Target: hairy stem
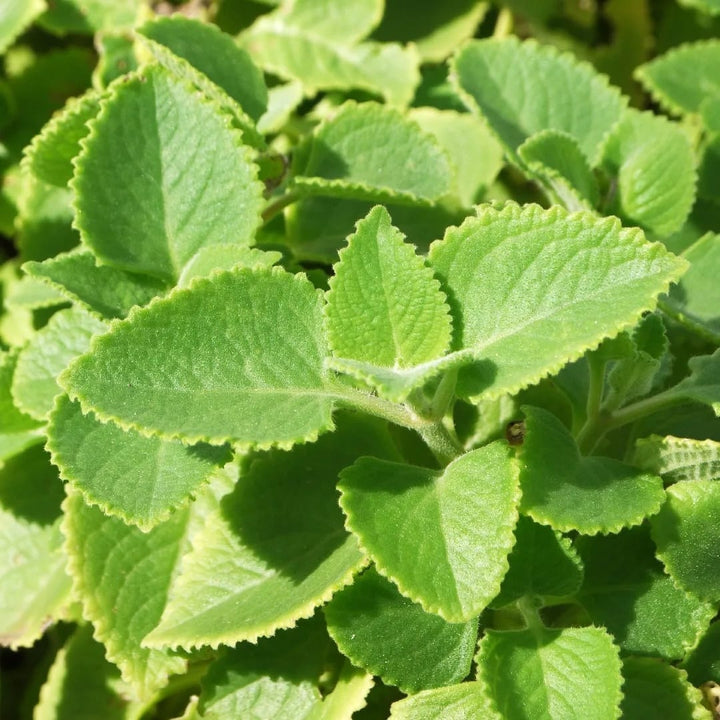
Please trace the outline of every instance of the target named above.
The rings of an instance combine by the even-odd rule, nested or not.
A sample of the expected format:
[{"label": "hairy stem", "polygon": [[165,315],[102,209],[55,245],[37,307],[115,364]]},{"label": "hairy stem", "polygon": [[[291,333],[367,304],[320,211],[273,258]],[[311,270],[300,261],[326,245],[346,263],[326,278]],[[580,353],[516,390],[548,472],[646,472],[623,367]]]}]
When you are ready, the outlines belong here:
[{"label": "hairy stem", "polygon": [[286,207],[299,199],[299,194],[295,191],[290,190],[269,201],[262,213],[262,219],[264,223],[268,222],[281,212]]}]

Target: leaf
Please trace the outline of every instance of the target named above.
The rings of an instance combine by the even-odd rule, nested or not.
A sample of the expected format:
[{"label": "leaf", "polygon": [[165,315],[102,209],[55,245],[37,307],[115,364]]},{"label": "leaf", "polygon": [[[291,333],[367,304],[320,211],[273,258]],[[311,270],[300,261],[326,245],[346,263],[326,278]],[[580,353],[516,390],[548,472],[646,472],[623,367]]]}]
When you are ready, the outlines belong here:
[{"label": "leaf", "polygon": [[295,170],[294,185],[305,194],[312,194],[414,204],[430,204],[451,190],[452,173],[446,155],[435,139],[394,109],[374,103],[356,103],[348,100],[333,117],[318,128],[312,137],[310,146]]},{"label": "leaf", "polygon": [[282,258],[281,253],[274,251],[267,251],[235,245],[215,245],[202,248],[193,256],[183,269],[177,283],[178,287],[187,287],[194,278],[207,276],[218,270],[229,270],[235,267],[260,268],[270,268]]},{"label": "leaf", "polygon": [[0,594],[0,644],[12,648],[29,647],[43,634],[47,627],[59,619],[70,600],[70,579],[65,571],[66,557],[62,549],[62,537],[59,530],[62,489],[55,469],[50,465],[48,455],[38,444],[7,460],[0,468]]},{"label": "leaf", "polygon": [[393,704],[390,720],[435,720],[441,717],[445,720],[472,720],[476,718],[483,718],[487,720],[500,720],[500,716],[492,706],[485,687],[481,682],[469,682],[421,692]]},{"label": "leaf", "polygon": [[650,717],[661,717],[668,720],[710,720],[710,712],[702,705],[702,693],[687,682],[686,673],[652,658],[624,658],[622,671],[624,679],[623,687],[622,716],[623,720],[644,720]]},{"label": "leaf", "polygon": [[[340,261],[334,267],[334,276],[330,279],[325,316],[328,340],[333,353],[340,358],[359,361],[376,367],[375,373],[386,373],[391,376],[390,382],[382,384],[381,389],[390,385],[395,374],[415,370],[416,366],[439,359],[448,349],[451,337],[451,323],[445,297],[431,271],[415,252],[413,246],[404,242],[402,234],[392,225],[390,216],[385,208],[377,205],[356,227],[356,233],[348,238],[348,245],[340,254]],[[393,399],[401,393],[389,391],[388,395]]]},{"label": "leaf", "polygon": [[644,518],[657,513],[665,498],[661,477],[639,470],[614,459],[594,456],[582,457],[570,433],[554,415],[542,409],[524,406],[526,436],[522,448],[521,460],[523,464],[520,479],[523,494],[520,509],[536,521],[563,532],[575,530],[583,534],[614,533],[625,527],[640,524]]},{"label": "leaf", "polygon": [[338,472],[362,453],[397,457],[383,426],[357,417],[340,418],[336,433],[321,437],[316,444],[297,446],[290,453],[275,451],[250,461],[234,491],[226,497],[193,541],[193,551],[186,556],[159,626],[144,641],[152,647],[230,644],[272,635],[276,630],[292,626],[300,619],[309,616],[337,590],[347,584],[366,561],[354,538],[344,530],[335,487]]},{"label": "leaf", "polygon": [[619,652],[607,633],[599,627],[561,629],[535,628],[511,632],[500,632],[489,630],[480,643],[477,659],[479,678],[487,684],[492,701],[506,720],[606,720],[619,717],[619,705],[622,697]]},{"label": "leaf", "polygon": [[169,652],[141,647],[141,641],[158,622],[167,598],[167,592],[179,558],[188,521],[188,512],[177,512],[171,519],[146,533],[115,518],[104,515],[100,509],[86,505],[78,492],[70,492],[63,506],[65,514],[63,529],[75,595],[82,601],[84,617],[94,624],[94,637],[105,645],[107,658],[119,667],[124,680],[132,685],[139,699],[148,699],[167,683],[170,674],[186,672],[186,660]]},{"label": "leaf", "polygon": [[136,53],[136,45],[133,41],[133,36],[126,31],[110,32],[106,31],[96,36],[95,43],[99,56],[98,62],[93,73],[93,86],[98,88],[105,89],[116,79],[138,69],[139,65]]},{"label": "leaf", "polygon": [[615,218],[598,219],[586,213],[569,214],[558,206],[546,211],[535,205],[519,206],[511,203],[500,209],[490,206],[480,206],[477,217],[467,219],[459,228],[449,227],[443,240],[433,244],[429,257],[448,299],[454,321],[454,350],[471,349],[479,362],[460,372],[458,390],[461,397],[510,395],[554,372],[606,338],[636,323],[642,313],[653,306],[655,297],[679,276],[685,265],[657,244],[647,245],[638,230],[622,229]]},{"label": "leaf", "polygon": [[376,564],[378,571],[393,581],[403,595],[420,604],[425,611],[439,615],[449,622],[464,622],[478,615],[497,593],[508,566],[507,558],[514,542],[512,530],[517,519],[516,505],[518,500],[517,467],[505,443],[496,442],[461,456],[440,471],[363,457],[340,474],[341,505],[347,516],[347,525]]},{"label": "leaf", "polygon": [[11,392],[11,387],[18,359],[18,352],[0,353],[0,435],[21,434],[27,432],[33,432],[41,426],[40,422],[18,409],[15,404]]},{"label": "leaf", "polygon": [[115,516],[146,531],[167,519],[182,506],[187,504],[190,495],[206,482],[213,471],[230,460],[228,449],[204,445],[186,446],[179,442],[146,437],[132,431],[124,431],[113,423],[101,424],[92,413],[82,414],[79,405],[62,396],[58,401],[50,419],[47,447],[64,480],[82,493],[85,502],[98,506],[107,514]]},{"label": "leaf", "polygon": [[56,32],[63,34],[67,32],[82,32],[91,33],[108,30],[127,29],[132,27],[142,6],[142,0],[124,0],[120,2],[113,0],[53,0],[47,14],[43,18],[43,23]]},{"label": "leaf", "polygon": [[661,105],[675,114],[699,113],[701,104],[706,98],[720,95],[720,42],[716,38],[680,45],[636,69],[635,76]]},{"label": "leaf", "polygon": [[720,415],[720,348],[711,355],[703,355],[691,357],[688,363],[691,372],[690,376],[686,378],[666,392],[665,396],[693,400],[710,406],[716,415]]},{"label": "leaf", "polygon": [[663,572],[662,566],[655,557],[655,548],[645,527],[629,529],[612,536],[576,538],[575,545],[585,567],[584,581],[577,597],[593,623],[605,626],[625,653],[659,656],[672,660],[680,658],[694,645],[714,614],[713,606],[680,589],[671,578]]},{"label": "leaf", "polygon": [[372,568],[368,568],[354,583],[337,593],[324,610],[329,632],[341,651],[353,664],[381,677],[385,683],[399,686],[404,692],[413,693],[421,690],[459,682],[468,675],[477,637],[477,620],[452,624],[435,615],[428,614],[417,605],[401,595],[394,585],[380,575]]},{"label": "leaf", "polygon": [[548,130],[562,131],[575,139],[591,166],[596,165],[606,134],[620,118],[626,101],[612,86],[588,64],[579,62],[568,54],[561,54],[555,48],[532,41],[520,42],[514,36],[501,39],[473,40],[462,47],[453,58],[451,65],[451,79],[465,103],[484,117],[503,145],[510,158],[516,161],[518,147],[537,132]]},{"label": "leaf", "polygon": [[662,117],[649,112],[642,113],[628,108],[604,145],[603,166],[617,178],[617,194],[608,208],[628,221],[660,235],[668,235],[677,230],[684,224],[695,200],[695,189],[697,174],[690,140],[679,127]]},{"label": "leaf", "polygon": [[307,717],[307,720],[350,720],[355,712],[365,707],[367,696],[373,685],[373,680],[372,676],[346,662],[343,666],[337,683],[331,693],[326,696],[320,704],[314,707]]},{"label": "leaf", "polygon": [[711,624],[695,646],[682,661],[680,667],[687,672],[690,681],[695,685],[700,685],[705,682],[712,681],[720,683],[720,622],[715,621]]},{"label": "leaf", "polygon": [[255,65],[246,51],[239,47],[230,36],[220,31],[215,25],[201,22],[177,14],[170,17],[158,18],[141,26],[137,31],[141,35],[167,48],[179,57],[185,59],[231,97],[253,121],[257,122],[267,108],[267,90],[262,73]]},{"label": "leaf", "polygon": [[558,597],[575,594],[582,583],[583,573],[582,563],[568,540],[550,528],[536,523],[526,517],[520,516],[515,530],[516,542],[508,558],[509,569],[503,580],[500,592],[492,603],[492,607],[499,608],[525,597],[539,598]]},{"label": "leaf", "polygon": [[107,331],[107,325],[78,307],[57,312],[50,320],[47,325],[37,332],[19,354],[12,385],[12,395],[18,408],[39,420],[45,420],[52,409],[55,396],[62,392],[56,381],[57,376],[63,371],[74,358],[86,352],[94,335]]},{"label": "leaf", "polygon": [[33,21],[45,8],[45,0],[14,0],[13,2],[5,3],[0,7],[0,54],[4,52],[14,41]]},{"label": "leaf", "polygon": [[689,480],[720,480],[720,443],[713,440],[699,440],[669,436],[653,436],[636,440],[633,464],[646,470],[662,476],[666,484]]},{"label": "leaf", "polygon": [[259,119],[257,125],[258,131],[264,134],[279,132],[302,101],[302,86],[297,80],[274,86],[268,90],[268,106],[266,111]]},{"label": "leaf", "polygon": [[175,281],[183,266],[200,247],[231,242],[247,245],[252,243],[263,201],[256,169],[237,132],[230,127],[228,118],[182,81],[177,81],[159,67],[149,66],[137,74],[127,76],[103,102],[76,163],[74,186],[76,194],[76,222],[84,241],[102,261],[124,270],[150,274],[169,282]]},{"label": "leaf", "polygon": [[717,0],[680,0],[681,4],[692,8],[696,8],[711,15],[715,15],[720,14],[720,2]]},{"label": "leaf", "polygon": [[8,288],[5,294],[5,308],[19,308],[33,310],[56,307],[65,303],[65,298],[56,290],[39,281],[29,277],[21,277]]},{"label": "leaf", "polygon": [[656,517],[651,519],[652,536],[657,546],[657,556],[663,563],[667,571],[681,587],[703,599],[713,602],[720,600],[720,577],[717,570],[720,559],[720,484],[707,480],[695,480],[675,484],[667,489],[667,500]]},{"label": "leaf", "polygon": [[79,398],[84,411],[93,410],[100,420],[114,419],[123,426],[145,430],[166,438],[178,437],[189,443],[202,441],[268,447],[275,444],[288,449],[294,443],[317,439],[318,434],[331,428],[332,393],[327,388],[322,364],[327,352],[322,334],[321,297],[305,278],[276,269],[239,269],[196,281],[190,289],[176,291],[116,324],[109,334],[93,343],[92,351],[75,361],[59,380],[72,399]]},{"label": "leaf", "polygon": [[146,305],[150,300],[166,291],[167,285],[161,281],[147,276],[123,271],[107,265],[97,265],[93,253],[83,248],[39,262],[28,262],[23,265],[23,270],[32,277],[37,278],[64,295],[68,300],[78,303],[88,310],[108,319],[125,317],[133,307]]}]

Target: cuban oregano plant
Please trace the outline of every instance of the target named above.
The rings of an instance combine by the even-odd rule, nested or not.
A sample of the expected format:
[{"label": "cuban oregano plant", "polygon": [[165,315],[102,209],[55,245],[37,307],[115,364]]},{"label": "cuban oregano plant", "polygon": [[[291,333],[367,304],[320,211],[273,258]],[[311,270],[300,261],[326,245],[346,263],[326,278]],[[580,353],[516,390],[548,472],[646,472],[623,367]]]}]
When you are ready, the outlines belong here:
[{"label": "cuban oregano plant", "polygon": [[720,48],[715,0],[646,2],[566,3],[376,0],[291,0],[263,3],[170,3],[18,0],[0,8],[1,253],[0,414],[0,713],[3,718],[245,720],[710,720],[720,669]]}]

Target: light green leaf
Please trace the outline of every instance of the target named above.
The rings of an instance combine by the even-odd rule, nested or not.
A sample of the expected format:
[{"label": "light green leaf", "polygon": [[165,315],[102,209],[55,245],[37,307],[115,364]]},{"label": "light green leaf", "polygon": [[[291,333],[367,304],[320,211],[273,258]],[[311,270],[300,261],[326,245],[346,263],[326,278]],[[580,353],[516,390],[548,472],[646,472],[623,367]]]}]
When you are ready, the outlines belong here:
[{"label": "light green leaf", "polygon": [[321,297],[305,278],[276,269],[239,269],[196,281],[191,288],[174,292],[116,324],[110,333],[94,342],[91,352],[76,360],[59,380],[73,399],[79,398],[84,410],[93,410],[101,420],[113,419],[123,426],[139,428],[164,437],[179,437],[190,444],[201,441],[268,447],[275,444],[286,448],[297,442],[315,440],[320,432],[331,428],[332,392],[327,389],[323,361],[327,354],[322,333]]},{"label": "light green leaf", "polygon": [[31,277],[22,277],[17,281],[12,283],[6,291],[4,301],[7,309],[20,308],[30,310],[53,307],[64,304],[66,300],[57,290]]},{"label": "light green leaf", "polygon": [[720,622],[714,621],[707,629],[697,644],[683,660],[680,667],[686,671],[691,682],[697,686],[709,681],[720,683]]},{"label": "light green leaf", "polygon": [[552,130],[545,130],[532,135],[518,148],[517,153],[530,175],[539,181],[541,185],[549,190],[552,197],[558,200],[569,209],[577,210],[592,209],[597,204],[599,197],[597,182],[576,139],[564,131]]},{"label": "light green leaf", "polygon": [[390,720],[436,720],[441,717],[445,720],[473,720],[480,718],[487,720],[501,720],[500,716],[493,707],[483,684],[479,682],[468,682],[447,687],[420,692],[393,704]]},{"label": "light green leaf", "polygon": [[67,560],[62,548],[62,537],[59,529],[62,488],[56,470],[50,465],[47,453],[40,446],[36,445],[6,461],[0,468],[0,644],[14,648],[31,646],[53,622],[61,618],[63,611],[70,601],[71,582],[65,570]]},{"label": "light green leaf", "polygon": [[720,348],[711,355],[701,355],[690,358],[688,364],[691,371],[690,376],[686,378],[666,392],[667,397],[677,397],[696,401],[710,406],[716,415],[720,415]]},{"label": "light green leaf", "polygon": [[239,245],[214,245],[202,248],[193,256],[183,269],[179,277],[177,285],[182,288],[187,287],[194,278],[207,276],[218,270],[229,270],[235,267],[258,268],[270,268],[281,259],[282,253],[274,251],[262,251],[256,248],[249,248]]},{"label": "light green leaf", "polygon": [[378,570],[395,582],[403,595],[418,603],[428,612],[438,614],[449,622],[464,622],[478,615],[496,595],[508,566],[507,558],[514,542],[512,531],[517,519],[518,469],[505,442],[496,442],[461,456],[441,471],[363,457],[340,474],[341,505],[347,516],[347,527],[358,536],[360,543],[375,562]]},{"label": "light green leaf", "polygon": [[12,393],[17,407],[38,420],[45,420],[52,409],[55,396],[62,392],[56,381],[57,376],[64,370],[73,359],[87,351],[92,337],[107,330],[107,325],[80,308],[71,308],[56,313],[44,327],[33,336],[30,341],[20,352],[12,385]]},{"label": "light green leaf", "polygon": [[713,440],[699,440],[669,436],[665,437],[654,435],[636,441],[633,464],[646,470],[662,476],[666,484],[688,480],[720,480],[720,443]]},{"label": "light green leaf", "polygon": [[681,4],[689,7],[694,8],[711,15],[715,15],[720,14],[720,0],[679,0]]},{"label": "light green leaf", "polygon": [[86,502],[100,507],[105,513],[116,516],[147,531],[159,523],[168,519],[172,513],[188,502],[190,496],[205,482],[216,468],[231,460],[228,449],[204,445],[186,446],[179,442],[146,437],[130,430],[124,431],[113,423],[100,423],[92,413],[83,414],[78,405],[64,396],[59,399],[50,419],[47,447],[63,478],[82,493]]},{"label": "light green leaf", "polygon": [[621,706],[623,720],[645,720],[652,717],[661,717],[665,720],[711,720],[712,714],[702,703],[702,693],[688,683],[686,673],[652,658],[629,658],[623,659],[623,698]]},{"label": "light green leaf", "polygon": [[605,626],[625,653],[659,656],[672,660],[680,658],[695,644],[715,612],[711,605],[680,589],[663,570],[662,566],[655,557],[655,548],[645,527],[629,529],[612,536],[577,538],[575,545],[585,566],[584,582],[577,597],[594,624]]},{"label": "light green leaf", "polygon": [[368,568],[353,584],[337,593],[325,609],[329,632],[342,652],[353,664],[381,677],[386,684],[396,685],[408,693],[458,682],[468,676],[477,638],[477,619],[464,623],[448,623],[436,615],[428,614],[419,606],[401,595],[395,586],[376,572],[373,568]]},{"label": "light green leaf", "polygon": [[257,171],[237,132],[230,127],[229,119],[181,80],[177,80],[157,66],[150,66],[114,86],[115,90],[103,102],[77,160],[74,187],[76,194],[76,222],[83,238],[101,260],[124,270],[150,274],[174,282],[187,261],[203,246],[233,242],[251,245],[263,202],[261,184],[256,180]]},{"label": "light green leaf", "polygon": [[95,47],[100,56],[93,72],[93,86],[100,89],[105,89],[116,79],[139,68],[139,63],[136,53],[137,46],[131,33],[124,31],[117,32],[105,31],[95,37]]},{"label": "light green leaf", "polygon": [[521,511],[541,523],[563,532],[575,530],[583,534],[614,533],[625,527],[640,524],[646,517],[657,513],[665,498],[661,477],[637,469],[612,458],[581,456],[571,434],[558,418],[545,410],[524,406],[523,410],[527,430],[521,456],[523,466],[520,478],[522,493]]},{"label": "light green leaf", "polygon": [[4,52],[14,41],[34,20],[46,7],[45,0],[10,0],[10,2],[0,4],[0,55]]},{"label": "light green leaf", "polygon": [[467,219],[459,228],[449,227],[443,240],[433,244],[429,258],[448,296],[454,320],[454,350],[471,349],[479,361],[460,373],[458,390],[461,396],[513,394],[563,366],[606,338],[634,325],[643,312],[654,307],[654,297],[665,290],[686,266],[658,244],[647,244],[639,230],[623,229],[615,218],[599,219],[587,213],[570,214],[558,206],[546,211],[537,206],[508,204],[501,209],[482,205],[476,217]]},{"label": "light green leaf", "polygon": [[63,506],[65,513],[63,529],[74,593],[82,601],[84,618],[93,623],[95,638],[105,645],[107,658],[119,667],[124,680],[132,685],[139,699],[148,699],[167,683],[170,674],[186,672],[186,660],[166,651],[141,647],[141,641],[157,623],[167,600],[168,589],[181,553],[188,522],[188,511],[177,513],[168,521],[146,533],[115,518],[106,516],[97,508],[86,505],[78,492],[70,492]]},{"label": "light green leaf", "polygon": [[619,706],[622,696],[619,652],[608,634],[603,629],[594,627],[557,629],[538,628],[512,632],[489,631],[481,641],[477,658],[479,678],[486,683],[495,706],[505,720],[609,720],[619,717]]},{"label": "light green leaf", "polygon": [[165,292],[168,286],[161,281],[147,276],[123,271],[107,265],[97,265],[93,253],[85,249],[77,250],[61,254],[41,262],[28,262],[23,265],[23,270],[32,277],[41,280],[73,302],[77,302],[86,309],[108,319],[125,317],[133,306],[147,304],[152,298]]},{"label": "light green leaf", "polygon": [[695,189],[697,174],[690,140],[680,127],[662,117],[649,112],[642,113],[628,108],[619,123],[614,128],[604,148],[602,165],[617,179],[616,195],[608,208],[632,224],[636,224],[660,235],[669,235],[683,225],[695,200]]},{"label": "light green leaf", "polygon": [[636,77],[661,105],[675,114],[699,113],[701,105],[706,98],[720,95],[720,39],[710,39],[681,45],[654,59],[636,70]]},{"label": "light green leaf", "polygon": [[266,112],[258,119],[257,128],[260,133],[267,134],[279,132],[288,120],[295,109],[299,106],[303,99],[302,86],[297,80],[274,86],[268,90],[268,104]]},{"label": "light green leaf", "polygon": [[716,602],[720,599],[720,575],[717,570],[720,565],[720,483],[708,480],[693,480],[674,484],[667,491],[667,500],[657,516],[651,519],[652,536],[657,546],[657,554],[668,572],[681,587],[703,599]]},{"label": "light green leaf", "polygon": [[346,662],[343,666],[338,681],[330,694],[325,697],[321,703],[313,708],[305,720],[350,720],[355,712],[365,707],[367,696],[373,685],[373,680],[372,676]]},{"label": "light green leaf", "polygon": [[447,157],[436,140],[394,109],[374,103],[356,103],[348,100],[333,118],[320,126],[313,136],[302,166],[296,167],[295,186],[304,193],[383,201],[405,202],[411,204],[428,204],[439,199],[451,190],[452,173]]},{"label": "light green leaf", "polygon": [[604,138],[620,117],[626,102],[617,89],[608,85],[606,78],[600,75],[588,64],[579,62],[569,54],[561,54],[553,47],[532,41],[520,42],[514,36],[502,39],[474,40],[462,47],[454,57],[451,67],[452,80],[465,102],[484,116],[512,159],[516,159],[517,148],[535,133],[546,130],[563,131],[575,139],[592,167],[597,162]]},{"label": "light green leaf", "polygon": [[579,588],[583,577],[582,563],[568,540],[550,528],[536,523],[526,517],[521,516],[515,529],[516,543],[508,558],[509,568],[502,582],[501,591],[491,604],[498,608],[516,601],[525,596],[536,598],[560,597],[575,594]]},{"label": "light green leaf", "polygon": [[134,25],[142,5],[144,0],[68,0],[53,0],[48,11],[42,18],[43,24],[51,30],[60,34],[71,33],[90,33],[108,30],[129,29]]},{"label": "light green leaf", "polygon": [[383,426],[352,416],[339,421],[337,432],[322,437],[316,444],[295,447],[290,453],[275,451],[250,461],[234,491],[223,499],[218,509],[193,540],[193,551],[183,559],[182,571],[173,586],[171,597],[159,626],[145,640],[151,647],[231,644],[273,634],[278,629],[293,626],[298,619],[310,616],[315,608],[328,600],[336,590],[348,583],[366,560],[354,537],[345,531],[335,489],[338,473],[359,455],[367,453],[387,457],[397,457]]},{"label": "light green leaf", "polygon": [[[377,205],[356,227],[356,233],[348,238],[348,245],[340,254],[340,260],[334,267],[334,276],[330,279],[325,316],[329,345],[336,356],[376,366],[378,372],[390,374],[417,371],[416,366],[436,360],[443,356],[450,345],[451,325],[448,308],[438,282],[412,245],[404,242],[403,236],[393,225],[386,209]],[[394,399],[400,393],[390,392]]]},{"label": "light green leaf", "polygon": [[5,436],[35,432],[42,424],[17,408],[11,393],[12,383],[18,359],[18,352],[0,353],[0,435]]}]

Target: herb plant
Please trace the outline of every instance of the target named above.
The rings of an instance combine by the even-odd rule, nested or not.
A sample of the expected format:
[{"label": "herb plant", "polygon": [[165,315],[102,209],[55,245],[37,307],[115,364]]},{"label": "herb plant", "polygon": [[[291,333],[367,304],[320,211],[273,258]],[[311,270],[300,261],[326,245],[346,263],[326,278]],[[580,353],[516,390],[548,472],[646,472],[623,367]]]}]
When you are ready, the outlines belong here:
[{"label": "herb plant", "polygon": [[168,3],[16,0],[0,5],[0,47],[5,53],[0,99],[3,252],[0,333],[0,690],[3,718],[236,718],[256,720],[516,720],[709,719],[720,668],[720,377],[720,5],[714,0],[584,3],[361,0],[187,3],[176,14]]}]

